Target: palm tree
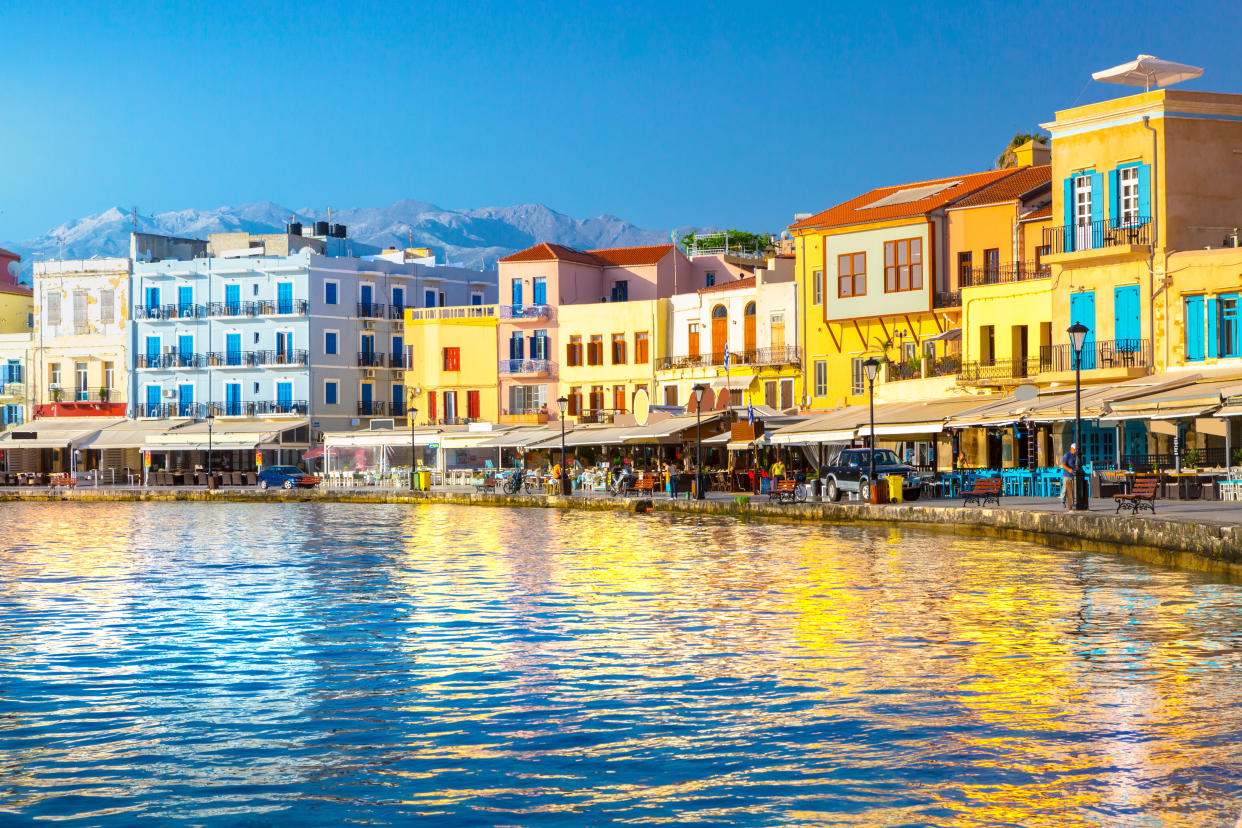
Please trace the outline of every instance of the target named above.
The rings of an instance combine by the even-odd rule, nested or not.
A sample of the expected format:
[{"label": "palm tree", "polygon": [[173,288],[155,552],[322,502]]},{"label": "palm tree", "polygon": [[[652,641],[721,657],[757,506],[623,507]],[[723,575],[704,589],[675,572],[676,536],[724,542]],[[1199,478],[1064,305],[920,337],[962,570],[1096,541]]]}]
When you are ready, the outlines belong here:
[{"label": "palm tree", "polygon": [[997,159],[997,169],[1004,169],[1016,166],[1017,162],[1014,152],[1017,148],[1032,140],[1042,143],[1047,143],[1047,136],[1038,132],[1032,133],[1016,133],[1007,148]]}]

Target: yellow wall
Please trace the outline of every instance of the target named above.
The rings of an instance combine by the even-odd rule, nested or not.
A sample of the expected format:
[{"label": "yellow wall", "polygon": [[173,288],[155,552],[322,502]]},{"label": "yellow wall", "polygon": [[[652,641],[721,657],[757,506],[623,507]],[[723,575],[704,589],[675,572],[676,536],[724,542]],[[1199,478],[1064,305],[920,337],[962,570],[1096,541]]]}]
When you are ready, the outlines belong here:
[{"label": "yellow wall", "polygon": [[[405,341],[412,349],[411,363],[404,376],[408,405],[413,388],[421,389],[413,398],[413,406],[419,409],[418,422],[424,422],[429,418],[430,406],[428,398],[429,393],[457,392],[458,417],[468,417],[467,391],[480,390],[480,419],[495,422],[499,420],[497,316],[495,306],[406,310]],[[443,371],[443,348],[460,348],[460,371]],[[437,417],[444,417],[442,397],[437,400]],[[455,312],[478,314],[472,317],[452,316]],[[426,318],[414,319],[415,314]]]},{"label": "yellow wall", "polygon": [[985,356],[981,348],[981,329],[985,326],[994,326],[994,352],[990,357],[996,361],[1014,359],[1014,328],[1025,325],[1027,329],[1027,357],[1038,357],[1041,344],[1052,344],[1043,340],[1049,336],[1052,317],[1052,287],[1049,279],[963,288],[962,293],[962,344],[963,362],[981,362]]},{"label": "yellow wall", "polygon": [[[868,399],[865,377],[857,390],[854,385],[854,363],[875,356],[901,362],[902,354],[896,332],[902,330],[915,335],[906,337],[899,342],[904,347],[913,344],[916,357],[921,356],[924,339],[943,332],[944,322],[930,313],[904,315],[896,318],[853,320],[848,322],[831,324],[831,333],[836,337],[835,341],[825,332],[826,348],[810,356],[808,362],[812,409],[827,409],[866,403]],[[821,396],[814,396],[815,361],[827,362],[828,394]],[[939,343],[936,354],[942,357],[944,345]],[[887,341],[889,348],[882,347]]]},{"label": "yellow wall", "polygon": [[19,334],[31,332],[30,315],[33,311],[33,299],[32,295],[26,295],[4,292],[0,289],[0,334]]},{"label": "yellow wall", "polygon": [[984,265],[984,250],[997,247],[1001,267],[1014,263],[1016,203],[1010,202],[1001,204],[951,210],[948,211],[949,257],[949,273],[951,290],[958,288],[958,254],[968,252],[972,254],[972,267],[981,269]]},{"label": "yellow wall", "polygon": [[[638,301],[562,305],[557,308],[560,353],[550,356],[558,365],[557,397],[568,396],[575,387],[581,393],[583,406],[589,406],[592,386],[603,386],[605,409],[614,410],[614,388],[619,385],[625,386],[625,412],[632,413],[633,396],[639,386],[645,386],[650,396],[656,392],[655,365],[659,358],[661,333],[666,328],[667,300]],[[592,335],[600,335],[603,339],[603,365],[586,365],[586,349]],[[566,348],[572,336],[581,336],[583,365],[571,367],[568,363]],[[612,334],[623,334],[626,342],[625,363],[612,364]],[[646,362],[636,363],[635,333],[647,332],[648,355]]]},{"label": "yellow wall", "polygon": [[1168,367],[1189,366],[1232,365],[1242,368],[1242,359],[1225,357],[1208,358],[1206,346],[1204,360],[1186,360],[1186,322],[1185,301],[1188,296],[1210,296],[1222,293],[1242,293],[1242,248],[1187,251],[1173,254],[1168,257],[1168,287],[1156,300],[1157,332],[1168,331],[1168,336],[1158,335],[1156,341],[1156,361]]}]

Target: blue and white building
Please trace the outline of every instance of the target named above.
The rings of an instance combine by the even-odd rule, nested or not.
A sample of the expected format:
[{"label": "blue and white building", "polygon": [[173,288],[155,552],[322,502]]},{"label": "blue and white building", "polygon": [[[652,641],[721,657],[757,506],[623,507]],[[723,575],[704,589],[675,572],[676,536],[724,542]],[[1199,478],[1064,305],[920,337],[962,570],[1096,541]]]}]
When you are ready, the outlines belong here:
[{"label": "blue and white building", "polygon": [[297,248],[302,236],[250,237],[235,233],[209,237],[205,256],[134,262],[132,293],[133,412],[138,418],[198,419],[210,412],[217,418],[308,418],[314,433],[363,427],[371,417],[402,417],[406,408],[403,374],[408,357],[404,337],[404,308],[496,303],[497,273],[436,265],[429,259],[410,260],[399,252],[370,257],[326,256],[321,245]]}]

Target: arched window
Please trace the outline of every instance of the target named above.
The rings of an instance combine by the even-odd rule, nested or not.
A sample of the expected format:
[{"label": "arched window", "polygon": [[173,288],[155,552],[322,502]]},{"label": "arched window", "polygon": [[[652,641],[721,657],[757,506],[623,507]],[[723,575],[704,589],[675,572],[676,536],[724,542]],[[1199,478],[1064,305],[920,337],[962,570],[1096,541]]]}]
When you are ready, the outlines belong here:
[{"label": "arched window", "polygon": [[[727,310],[723,304],[717,304],[712,311],[712,319],[727,318]],[[754,302],[750,304],[748,312],[753,313]]]},{"label": "arched window", "polygon": [[744,312],[746,316],[756,316],[756,304],[753,300],[745,306],[745,310]]}]

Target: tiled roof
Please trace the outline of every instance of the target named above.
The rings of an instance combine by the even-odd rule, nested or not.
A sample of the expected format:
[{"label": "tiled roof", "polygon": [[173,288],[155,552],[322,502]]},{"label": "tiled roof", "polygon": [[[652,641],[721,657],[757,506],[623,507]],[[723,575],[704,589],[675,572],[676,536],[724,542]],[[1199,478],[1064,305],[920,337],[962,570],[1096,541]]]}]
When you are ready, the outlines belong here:
[{"label": "tiled roof", "polygon": [[1050,204],[1020,217],[1020,221],[1036,220],[1040,219],[1051,218],[1052,214],[1052,205]]},{"label": "tiled roof", "polygon": [[953,204],[952,208],[970,207],[1012,202],[1024,195],[1045,185],[1051,185],[1051,165],[1019,167],[1013,174]]},{"label": "tiled roof", "polygon": [[673,249],[674,245],[670,243],[659,245],[603,249],[597,249],[588,251],[604,264],[614,266],[631,266],[656,264]]},{"label": "tiled roof", "polygon": [[15,259],[20,260],[20,255],[7,250],[8,249],[0,248],[0,257],[7,258],[11,258]]},{"label": "tiled roof", "polygon": [[598,266],[601,262],[589,253],[561,245],[546,243],[541,243],[531,247],[514,253],[500,259],[500,263],[546,261],[559,259]]},{"label": "tiled roof", "polygon": [[571,261],[600,267],[649,265],[658,263],[675,246],[671,244],[601,249],[584,251],[561,245],[546,243],[541,243],[532,247],[509,255],[500,259],[501,263],[559,260]]},{"label": "tiled roof", "polygon": [[[839,227],[862,223],[920,216],[950,204],[1015,173],[1014,169],[1005,169],[877,188],[790,225],[790,230]],[[902,195],[907,193],[917,197],[907,201]],[[883,202],[877,206],[869,206],[878,202]]]},{"label": "tiled roof", "polygon": [[33,289],[20,284],[0,283],[0,293],[22,296],[33,296]]},{"label": "tiled roof", "polygon": [[713,293],[750,288],[756,287],[756,279],[753,277],[746,277],[697,290],[699,294],[709,293]]}]

